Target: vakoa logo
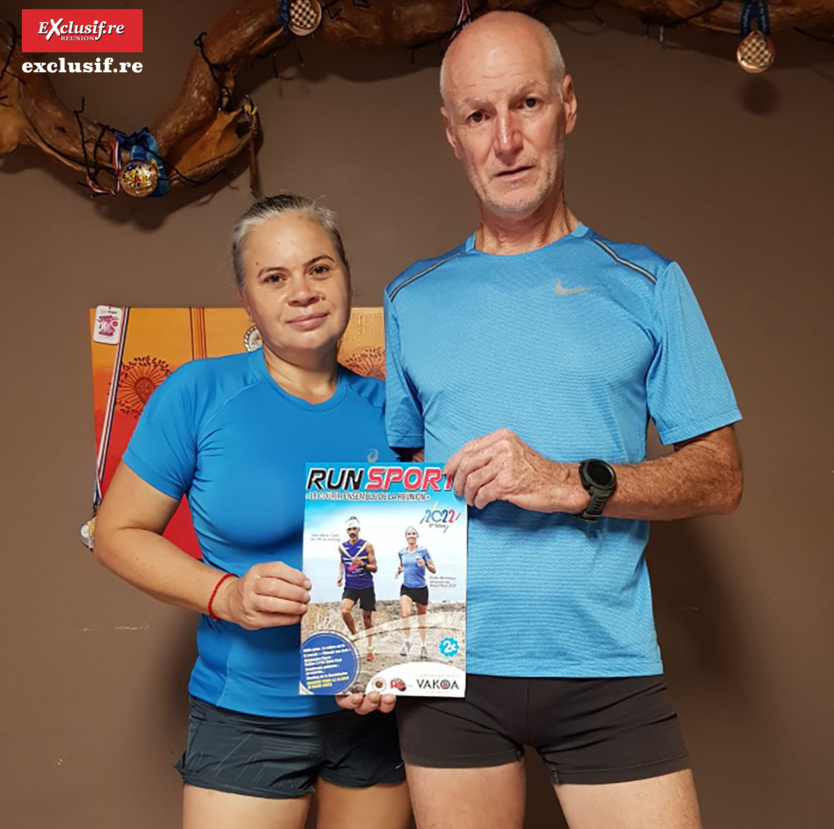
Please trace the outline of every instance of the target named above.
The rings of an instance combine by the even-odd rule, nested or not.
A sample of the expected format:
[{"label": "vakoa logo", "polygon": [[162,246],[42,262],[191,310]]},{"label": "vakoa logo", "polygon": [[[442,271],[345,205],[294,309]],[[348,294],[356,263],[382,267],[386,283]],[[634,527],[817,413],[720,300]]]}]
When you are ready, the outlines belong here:
[{"label": "vakoa logo", "polygon": [[22,14],[21,47],[23,52],[103,52],[130,53],[143,51],[143,9],[23,9]]},{"label": "vakoa logo", "polygon": [[456,679],[431,679],[417,678],[417,685],[420,690],[443,690],[441,691],[457,690],[459,686]]}]

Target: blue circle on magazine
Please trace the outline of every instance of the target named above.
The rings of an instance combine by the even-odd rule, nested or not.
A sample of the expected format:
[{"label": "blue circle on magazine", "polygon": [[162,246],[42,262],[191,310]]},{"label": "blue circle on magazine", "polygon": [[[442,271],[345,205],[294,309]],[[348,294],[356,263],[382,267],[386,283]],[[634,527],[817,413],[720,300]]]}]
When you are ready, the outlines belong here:
[{"label": "blue circle on magazine", "polygon": [[357,678],[359,671],[359,656],[355,645],[346,637],[341,634],[327,631],[312,634],[301,645],[301,683],[311,694],[333,695],[347,692]]},{"label": "blue circle on magazine", "polygon": [[459,645],[456,639],[451,637],[447,637],[442,639],[439,645],[439,648],[442,655],[448,658],[454,657],[459,651]]}]

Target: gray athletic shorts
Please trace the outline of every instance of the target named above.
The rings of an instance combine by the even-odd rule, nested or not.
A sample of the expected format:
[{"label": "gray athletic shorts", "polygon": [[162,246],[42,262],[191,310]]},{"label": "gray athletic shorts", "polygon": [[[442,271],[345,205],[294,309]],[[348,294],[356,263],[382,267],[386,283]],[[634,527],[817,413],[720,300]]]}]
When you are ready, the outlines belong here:
[{"label": "gray athletic shorts", "polygon": [[553,783],[611,783],[654,777],[689,768],[687,753],[674,708],[662,676],[592,679],[511,678],[467,675],[466,699],[400,698],[396,706],[403,759],[410,765],[439,768],[465,768],[495,766],[517,761],[526,745],[533,747],[546,763]]},{"label": "gray athletic shorts", "polygon": [[198,787],[265,798],[298,798],[311,792],[318,778],[342,787],[363,788],[383,783],[400,783],[404,778],[404,768],[399,752],[395,717],[377,712],[362,717],[347,710],[322,715],[297,718],[270,718],[230,711],[191,697],[187,747],[176,767],[186,784]]}]

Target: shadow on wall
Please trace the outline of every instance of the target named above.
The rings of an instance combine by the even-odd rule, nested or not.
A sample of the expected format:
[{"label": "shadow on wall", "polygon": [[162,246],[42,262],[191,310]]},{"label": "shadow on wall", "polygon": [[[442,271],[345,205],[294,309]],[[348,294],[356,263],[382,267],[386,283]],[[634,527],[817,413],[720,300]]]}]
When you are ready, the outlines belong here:
[{"label": "shadow on wall", "polygon": [[647,554],[651,576],[655,617],[667,676],[677,684],[701,691],[706,685],[726,698],[727,702],[737,703],[745,699],[750,691],[744,659],[746,650],[741,640],[742,627],[739,623],[739,609],[731,595],[731,586],[721,574],[721,557],[733,552],[719,550],[710,542],[697,520],[652,524]]},{"label": "shadow on wall", "polygon": [[172,790],[179,789],[179,775],[172,769],[185,747],[189,713],[188,686],[190,675],[196,656],[196,633],[198,617],[194,614],[174,609],[165,624],[155,626],[158,631],[156,639],[148,648],[153,657],[148,660],[148,670],[135,698],[144,702],[132,706],[128,714],[124,736],[132,745],[141,746],[150,755],[145,765],[165,780],[170,779]]},{"label": "shadow on wall", "polygon": [[721,564],[735,555],[733,549],[721,547],[718,534],[710,534],[710,523],[734,519],[716,518],[653,524],[647,555],[651,577],[656,624],[663,657],[665,674],[682,723],[698,787],[705,824],[729,819],[726,810],[733,804],[753,811],[761,805],[761,782],[750,770],[765,765],[777,778],[782,761],[772,742],[766,694],[760,684],[760,667],[755,663],[757,650],[750,645],[751,622],[745,618],[741,591],[734,597],[732,571]]},{"label": "shadow on wall", "polygon": [[739,89],[739,100],[744,109],[752,114],[762,116],[774,115],[779,110],[781,101],[779,90],[772,79],[759,75],[746,78]]}]

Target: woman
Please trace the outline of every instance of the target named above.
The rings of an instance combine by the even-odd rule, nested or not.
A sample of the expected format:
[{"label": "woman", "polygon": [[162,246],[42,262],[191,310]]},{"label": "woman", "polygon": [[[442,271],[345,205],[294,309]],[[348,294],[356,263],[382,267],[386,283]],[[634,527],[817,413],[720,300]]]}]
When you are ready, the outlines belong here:
[{"label": "woman", "polygon": [[410,620],[413,604],[417,605],[418,631],[421,642],[420,659],[427,660],[425,616],[428,604],[428,588],[426,582],[426,570],[436,574],[436,567],[427,549],[417,545],[418,531],[412,526],[408,526],[405,532],[407,546],[398,553],[400,563],[394,577],[404,574],[400,592],[400,604],[403,632],[403,645],[399,655],[408,656],[412,645]]},{"label": "woman", "polygon": [[[350,276],[342,244],[331,213],[300,196],[282,195],[257,202],[234,227],[232,260],[241,301],[261,333],[263,350],[188,363],[171,375],[151,397],[97,515],[94,552],[103,565],[154,597],[202,613],[198,630],[198,657],[190,679],[191,709],[187,749],[177,766],[184,780],[184,829],[301,829],[315,783],[320,827],[392,829],[408,824],[408,804],[392,719],[378,711],[365,718],[340,709],[332,697],[299,696],[299,620],[308,608],[310,581],[300,572],[305,464],[308,460],[363,461],[376,452],[380,460],[396,460],[386,445],[380,381],[358,376],[336,364],[336,349],[350,316]],[[161,535],[183,495],[187,495],[204,559],[196,561]],[[362,713],[376,707],[389,711],[394,699],[371,696],[342,700]]]}]

